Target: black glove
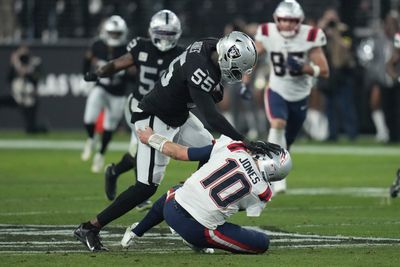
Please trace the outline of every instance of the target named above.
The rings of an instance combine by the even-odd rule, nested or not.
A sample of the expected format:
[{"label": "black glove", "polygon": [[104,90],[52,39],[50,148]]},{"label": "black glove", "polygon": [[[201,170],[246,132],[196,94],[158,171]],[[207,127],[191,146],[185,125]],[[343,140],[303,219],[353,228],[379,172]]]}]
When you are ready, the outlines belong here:
[{"label": "black glove", "polygon": [[282,149],[279,145],[273,143],[257,140],[259,141],[254,141],[244,140],[243,142],[247,149],[254,154],[262,154],[266,155],[270,158],[273,158],[272,153],[278,155],[281,153]]},{"label": "black glove", "polygon": [[290,55],[289,55],[287,59],[287,65],[289,69],[290,70],[292,71],[301,73],[303,68],[304,62],[304,61],[294,56]]},{"label": "black glove", "polygon": [[220,103],[218,102],[222,101],[224,94],[224,87],[220,84],[219,84],[212,90],[211,95],[214,101],[214,103]]},{"label": "black glove", "polygon": [[98,78],[97,74],[90,72],[86,72],[84,76],[84,80],[87,82],[94,82],[98,80]]},{"label": "black glove", "polygon": [[240,89],[239,90],[239,94],[242,99],[247,100],[251,100],[252,98],[252,91],[248,88],[247,87],[243,82],[242,85]]}]

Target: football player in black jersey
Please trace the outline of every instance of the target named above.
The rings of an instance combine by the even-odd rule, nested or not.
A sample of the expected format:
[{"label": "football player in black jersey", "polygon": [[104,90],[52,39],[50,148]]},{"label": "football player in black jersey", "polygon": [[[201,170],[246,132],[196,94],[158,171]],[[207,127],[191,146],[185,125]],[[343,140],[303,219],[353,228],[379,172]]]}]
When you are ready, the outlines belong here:
[{"label": "football player in black jersey", "polygon": [[[136,163],[136,154],[138,141],[134,127],[131,121],[132,112],[137,106],[140,100],[153,89],[155,84],[159,79],[162,74],[167,68],[170,62],[184,51],[183,47],[177,45],[182,32],[180,20],[174,13],[169,10],[161,10],[154,15],[151,19],[148,31],[151,39],[139,37],[132,40],[127,46],[127,52],[124,56],[109,62],[97,71],[93,78],[97,80],[97,76],[109,76],[117,71],[135,65],[138,76],[137,83],[129,97],[125,109],[125,116],[127,123],[131,128],[131,138],[128,152],[124,154],[121,160],[116,164],[112,163],[106,167],[105,176],[105,189],[107,198],[112,201],[115,197],[117,177],[121,174],[135,167]],[[147,201],[136,207],[143,209],[151,206],[149,201]]]},{"label": "football player in black jersey", "polygon": [[[215,103],[222,99],[222,89],[220,82],[232,83],[241,81],[244,74],[250,73],[257,60],[257,55],[254,42],[250,37],[241,32],[233,32],[221,39],[204,39],[193,43],[178,57],[171,62],[168,69],[161,77],[151,92],[145,96],[134,111],[131,120],[135,125],[135,129],[144,129],[144,127],[149,126],[169,140],[175,139],[178,144],[200,147],[213,143],[209,133],[195,116],[190,113],[190,109],[196,106],[213,129],[235,140],[243,141],[247,148],[254,153],[263,153],[272,157],[272,153],[279,154],[281,150],[280,146],[262,141],[252,142],[246,140],[244,136],[236,131],[230,124],[217,110]],[[81,224],[74,232],[75,237],[88,247],[92,251],[99,251],[107,249],[100,242],[99,233],[100,229],[112,221],[121,216],[154,194],[162,180],[169,158],[153,148],[139,142],[137,157],[137,183],[129,188],[118,196],[115,201],[90,221]],[[163,140],[152,140],[161,147]]]},{"label": "football player in black jersey", "polygon": [[[125,93],[127,85],[126,82],[126,72],[123,70],[110,77],[97,80],[95,87],[90,92],[87,98],[84,115],[84,123],[88,137],[81,155],[83,161],[89,160],[95,147],[94,133],[96,120],[100,112],[104,109],[104,131],[102,137],[100,149],[94,156],[91,171],[97,173],[103,170],[104,160],[104,155],[113,133],[123,115],[124,110],[123,108],[126,100]],[[99,66],[104,65],[107,61],[122,56],[125,52],[126,42],[128,31],[125,21],[119,16],[112,16],[104,22],[101,31],[100,38],[93,43],[86,57],[84,69],[88,69],[92,66]]]}]

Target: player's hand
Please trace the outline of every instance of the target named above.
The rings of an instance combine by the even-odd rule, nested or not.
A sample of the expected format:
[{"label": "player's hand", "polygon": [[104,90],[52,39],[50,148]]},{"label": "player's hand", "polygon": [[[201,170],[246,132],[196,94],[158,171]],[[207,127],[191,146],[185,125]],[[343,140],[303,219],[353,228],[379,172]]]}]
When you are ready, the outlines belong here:
[{"label": "player's hand", "polygon": [[247,87],[243,82],[242,85],[239,91],[239,94],[242,99],[247,100],[251,100],[253,96],[252,93],[251,89],[247,88]]},{"label": "player's hand", "polygon": [[148,141],[151,135],[154,133],[151,127],[147,126],[143,129],[139,129],[135,132],[137,132],[137,135],[140,141],[145,144],[148,144]]},{"label": "player's hand", "polygon": [[278,155],[282,152],[282,147],[276,144],[268,142],[257,140],[259,141],[254,141],[244,140],[244,143],[247,149],[254,154],[262,154],[266,155],[270,158],[273,158],[272,153]]},{"label": "player's hand", "polygon": [[98,75],[94,73],[90,72],[86,72],[84,76],[84,80],[87,82],[94,82],[98,80]]},{"label": "player's hand", "polygon": [[287,62],[287,66],[289,69],[290,70],[296,72],[302,72],[304,64],[304,61],[300,59],[299,58],[292,55],[288,55]]}]

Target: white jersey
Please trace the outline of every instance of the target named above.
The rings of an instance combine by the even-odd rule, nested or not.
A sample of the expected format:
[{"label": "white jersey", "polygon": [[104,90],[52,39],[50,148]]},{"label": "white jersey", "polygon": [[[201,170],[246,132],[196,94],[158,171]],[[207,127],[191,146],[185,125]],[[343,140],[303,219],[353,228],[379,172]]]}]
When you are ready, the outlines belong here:
[{"label": "white jersey", "polygon": [[226,136],[223,136],[217,140],[212,150],[209,161],[191,176],[175,194],[175,199],[194,219],[207,228],[212,230],[225,223],[226,219],[240,210],[247,210],[249,214],[257,210],[261,211],[272,196],[272,191],[269,184],[263,180],[254,160],[250,154],[246,152],[245,148],[241,142],[234,141]]},{"label": "white jersey", "polygon": [[254,40],[261,42],[268,54],[268,58],[271,64],[271,69],[269,81],[269,87],[274,91],[281,95],[286,101],[297,101],[306,97],[310,94],[313,83],[313,76],[289,71],[286,67],[287,58],[289,54],[309,62],[308,53],[312,48],[326,45],[326,36],[322,30],[308,25],[301,25],[297,34],[291,38],[284,38],[279,32],[275,23],[266,23],[259,26]]}]

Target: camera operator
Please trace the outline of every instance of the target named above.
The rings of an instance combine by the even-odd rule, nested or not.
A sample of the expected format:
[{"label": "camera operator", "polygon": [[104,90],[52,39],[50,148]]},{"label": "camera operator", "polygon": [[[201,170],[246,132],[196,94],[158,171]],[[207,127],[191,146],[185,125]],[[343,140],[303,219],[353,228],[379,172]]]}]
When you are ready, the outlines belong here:
[{"label": "camera operator", "polygon": [[34,133],[47,132],[46,128],[42,126],[38,126],[37,121],[38,100],[37,89],[40,73],[41,59],[32,55],[29,49],[26,45],[21,45],[11,55],[10,65],[7,82],[10,88],[10,95],[0,96],[0,107],[11,107],[20,109],[23,115],[25,126],[25,131],[28,133]]}]

